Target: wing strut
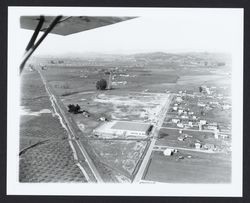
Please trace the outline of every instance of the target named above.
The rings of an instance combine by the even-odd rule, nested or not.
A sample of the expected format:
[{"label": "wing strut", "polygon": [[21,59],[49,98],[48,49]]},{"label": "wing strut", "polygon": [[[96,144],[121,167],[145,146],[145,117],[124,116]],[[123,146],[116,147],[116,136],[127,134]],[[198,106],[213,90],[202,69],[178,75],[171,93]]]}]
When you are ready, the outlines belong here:
[{"label": "wing strut", "polygon": [[58,16],[54,19],[50,25],[43,34],[37,42],[35,44],[35,41],[38,35],[41,30],[41,28],[44,22],[44,17],[42,16],[40,16],[39,22],[26,48],[26,51],[23,57],[22,61],[20,65],[20,75],[27,61],[30,57],[32,54],[45,38],[56,25],[60,20],[61,20],[62,16]]},{"label": "wing strut", "polygon": [[44,22],[44,16],[40,16],[39,22],[33,34],[31,39],[28,44],[25,50],[26,50],[26,53],[33,45],[34,47],[35,42],[40,30],[41,30],[42,27]]}]

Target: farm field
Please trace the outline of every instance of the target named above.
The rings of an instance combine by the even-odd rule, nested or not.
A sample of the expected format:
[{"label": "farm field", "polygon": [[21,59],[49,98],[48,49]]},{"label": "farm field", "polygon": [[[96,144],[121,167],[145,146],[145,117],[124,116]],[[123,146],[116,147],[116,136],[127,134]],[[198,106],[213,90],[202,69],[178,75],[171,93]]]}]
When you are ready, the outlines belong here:
[{"label": "farm field", "polygon": [[20,173],[19,178],[20,182],[86,182],[85,178],[78,167],[74,164],[72,151],[69,145],[67,140],[61,141],[56,141],[50,141],[29,149],[20,156]]},{"label": "farm field", "polygon": [[[112,68],[112,66],[101,66],[97,67],[85,66],[73,66],[69,67],[61,65],[52,65],[54,66],[48,65],[47,70],[43,72],[46,78],[56,92],[58,96],[65,96],[86,91],[92,91],[96,92],[96,86],[95,88],[96,81],[102,78],[108,80],[108,76],[104,73]],[[123,92],[130,91],[143,91],[147,88],[148,84],[153,85],[152,86],[160,84],[175,84],[179,77],[175,71],[162,70],[160,73],[149,68],[148,69],[142,68],[124,68],[120,67],[114,74],[114,81],[113,90],[122,90]],[[124,85],[115,83],[124,81],[128,83]],[[160,88],[163,89],[159,92],[164,92],[164,89]],[[130,75],[128,77],[122,75]]]},{"label": "farm field", "polygon": [[71,149],[67,140],[67,134],[56,115],[55,116],[50,101],[40,77],[37,72],[24,72],[22,76],[21,94],[21,104],[22,106],[20,120],[20,143],[19,147],[20,151],[19,160],[19,181],[22,182],[86,182],[86,180],[79,168],[75,165]]},{"label": "farm field", "polygon": [[[24,140],[30,140],[31,143],[33,143],[37,140],[60,140],[67,139],[67,134],[65,130],[62,127],[57,117],[54,117],[50,114],[42,114],[39,116],[22,116],[21,118],[20,133],[20,149],[22,149],[29,146],[29,142],[25,144]],[[24,117],[28,117],[29,118],[24,118]]]},{"label": "farm field", "polygon": [[[144,180],[160,182],[175,183],[229,183],[231,180],[231,159],[229,155],[221,154],[215,154],[196,152],[184,151],[180,151],[169,157],[164,156],[162,152],[153,152]],[[178,159],[179,155],[183,157],[183,159]],[[192,158],[188,158],[189,155]]]}]

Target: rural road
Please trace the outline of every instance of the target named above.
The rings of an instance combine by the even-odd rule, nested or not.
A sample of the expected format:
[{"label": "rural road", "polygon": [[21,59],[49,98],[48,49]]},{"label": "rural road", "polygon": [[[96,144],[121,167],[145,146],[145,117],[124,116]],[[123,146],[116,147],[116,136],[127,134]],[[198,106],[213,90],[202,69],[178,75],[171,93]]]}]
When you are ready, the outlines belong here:
[{"label": "rural road", "polygon": [[[205,132],[210,133],[214,133],[214,131],[212,130],[200,130],[202,131],[198,130],[185,128],[181,128],[167,127],[160,127],[163,129],[178,130],[188,131],[193,132],[202,132],[200,133]],[[221,134],[231,135],[228,133],[226,133],[218,132],[219,136]]]},{"label": "rural road", "polygon": [[167,127],[160,127],[163,129],[168,129],[177,130],[181,130],[195,132],[203,132],[214,133],[214,131],[210,130],[200,130],[202,131],[198,130],[185,128],[181,128]]},{"label": "rural road", "polygon": [[[46,90],[49,96],[56,114],[57,114],[63,127],[65,128],[68,134],[68,140],[73,153],[74,159],[76,163],[76,164],[80,169],[84,175],[88,182],[96,182],[102,183],[103,181],[100,175],[92,161],[88,154],[82,145],[79,140],[77,140],[75,135],[75,131],[67,117],[63,109],[62,104],[57,99],[55,95],[53,94],[51,89],[47,83],[46,80],[39,69],[37,69],[38,73],[39,73],[44,84]],[[92,173],[93,174],[89,174],[85,169],[82,163],[83,162],[87,162],[88,165]],[[80,159],[77,152],[80,152],[84,158],[84,160],[80,160]]]},{"label": "rural road", "polygon": [[164,145],[156,145],[154,146],[159,148],[157,149],[153,149],[153,151],[164,151],[166,148],[171,149],[183,150],[188,151],[196,152],[207,153],[218,153],[220,152],[216,152],[207,150],[196,149],[192,149],[180,147],[176,147]]}]

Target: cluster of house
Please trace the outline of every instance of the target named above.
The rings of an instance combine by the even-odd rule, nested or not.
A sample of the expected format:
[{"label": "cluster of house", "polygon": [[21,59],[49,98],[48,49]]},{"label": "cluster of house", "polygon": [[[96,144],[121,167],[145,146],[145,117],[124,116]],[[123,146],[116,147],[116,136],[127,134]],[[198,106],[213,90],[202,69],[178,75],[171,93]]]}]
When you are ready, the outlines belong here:
[{"label": "cluster of house", "polygon": [[231,109],[231,105],[227,103],[221,103],[217,101],[211,101],[209,102],[205,102],[207,103],[202,102],[198,102],[197,105],[197,106],[202,107],[207,111],[212,109],[215,108],[220,108],[224,110],[228,110]]},{"label": "cluster of house", "polygon": [[[208,143],[203,144],[199,142],[195,142],[197,143],[194,143],[194,148],[198,150],[205,150],[214,151],[218,151],[219,149],[216,145]],[[166,148],[168,149],[163,150],[163,155],[166,156],[171,156],[179,151],[176,149],[170,148]],[[183,156],[179,156],[178,159],[184,159],[184,157]],[[188,157],[187,155],[187,158],[191,158],[193,157],[189,155]]]},{"label": "cluster of house", "polygon": [[127,83],[127,81],[114,81],[116,82],[112,82],[112,85],[116,86],[117,85],[126,85]]},{"label": "cluster of house", "polygon": [[216,92],[216,87],[212,86],[213,87],[208,87],[204,85],[200,87],[200,91],[208,96],[207,97],[207,98],[211,98],[221,100],[219,101],[211,101],[206,103],[202,102],[198,102],[198,106],[207,108],[209,110],[213,108],[220,108],[224,110],[226,110],[231,109],[231,105],[227,103],[222,101],[224,98],[223,94],[219,93],[218,95]]},{"label": "cluster of house", "polygon": [[[175,102],[173,106],[172,107],[172,111],[176,113],[177,113],[176,117],[171,119],[171,123],[176,125],[177,127],[182,128],[189,128],[198,127],[200,131],[201,130],[203,129],[208,130],[218,130],[218,124],[214,122],[210,123],[206,123],[208,122],[204,120],[199,120],[193,111],[190,111],[190,108],[187,108],[187,104],[183,105],[180,104],[183,103],[183,99],[187,97],[186,96],[195,98],[195,94],[187,94],[186,91],[179,91],[179,95],[175,98]],[[230,109],[231,105],[223,102],[215,101],[204,101],[198,100],[197,105],[199,107],[201,107],[201,115],[205,115],[205,113],[214,108],[220,108],[224,110]],[[213,94],[217,91],[215,91],[216,87],[213,87],[201,86],[202,91],[206,92],[206,94]],[[219,93],[218,96],[220,96]]]},{"label": "cluster of house", "polygon": [[[193,147],[196,149],[209,150],[214,150],[212,151],[219,150],[216,148],[219,148],[215,145],[210,143],[201,143],[199,140],[195,139],[193,143]],[[193,136],[191,135],[186,134],[182,134],[176,139],[179,141],[184,141],[189,138],[191,138],[191,140]]]},{"label": "cluster of house", "polygon": [[214,151],[218,150],[217,146],[213,144],[209,143],[201,144],[203,143],[197,142],[195,143],[194,144],[194,145],[196,149],[209,150]]},{"label": "cluster of house", "polygon": [[80,75],[80,78],[88,78],[88,75]]},{"label": "cluster of house", "polygon": [[[179,96],[178,95],[175,99],[175,103],[172,107],[172,111],[178,114],[170,120],[171,125],[172,124],[181,129],[192,129],[202,131],[210,131],[215,135],[213,136],[217,139],[220,137],[224,139],[229,137],[229,135],[227,134],[220,133],[220,128],[217,122],[210,122],[204,119],[201,119],[196,116],[195,113],[185,106],[181,105],[183,101],[183,97]],[[213,102],[209,102],[209,104],[214,105],[219,105],[219,103],[215,101]],[[198,102],[197,106],[206,106],[206,104],[203,105],[202,103]],[[186,138],[181,136],[177,139],[183,140]],[[183,93],[181,94],[186,94],[184,93]]]},{"label": "cluster of house", "polygon": [[182,101],[183,101],[181,97],[176,97],[176,102],[172,108],[172,109],[175,113],[176,111],[178,115],[176,118],[172,118],[171,122],[174,124],[176,124],[176,126],[180,128],[189,127],[193,127],[194,123],[197,121],[197,117],[193,114],[195,113],[189,110],[191,109],[185,109],[179,105]]},{"label": "cluster of house", "polygon": [[210,130],[212,131],[219,130],[219,125],[215,122],[209,122],[209,123],[205,120],[198,120],[196,116],[188,117],[190,116],[187,116],[183,115],[179,117],[181,118],[172,118],[171,122],[174,124],[176,124],[177,127],[182,128],[191,128],[198,127],[200,131],[201,130]]},{"label": "cluster of house", "polygon": [[[112,69],[108,71],[104,69],[103,69],[98,72],[103,72],[107,75],[109,75],[109,85],[111,88],[111,85],[117,86],[118,85],[126,85],[127,83],[127,81],[123,80],[125,81],[115,81],[117,77],[131,77],[130,75],[125,73],[127,70],[128,69],[121,69],[121,70],[116,67],[117,68],[112,68]],[[110,89],[109,87],[108,89]]]}]

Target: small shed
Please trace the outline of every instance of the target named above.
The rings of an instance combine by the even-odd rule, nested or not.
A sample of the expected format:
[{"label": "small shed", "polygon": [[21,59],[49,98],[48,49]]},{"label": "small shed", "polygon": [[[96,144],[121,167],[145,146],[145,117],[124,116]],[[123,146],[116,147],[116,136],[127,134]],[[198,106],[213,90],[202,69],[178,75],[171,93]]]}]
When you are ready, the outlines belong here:
[{"label": "small shed", "polygon": [[177,111],[178,109],[177,105],[176,107],[175,105],[173,108],[174,111]]},{"label": "small shed", "polygon": [[205,120],[200,120],[200,124],[203,125],[207,124],[207,121]]},{"label": "small shed", "polygon": [[200,149],[201,148],[201,144],[199,143],[195,143],[195,147],[196,149]]},{"label": "small shed", "polygon": [[180,119],[173,118],[172,121],[174,123],[179,123],[180,121]]},{"label": "small shed", "polygon": [[166,156],[171,156],[173,153],[174,149],[168,149],[170,148],[166,149],[163,151],[163,154]]}]

